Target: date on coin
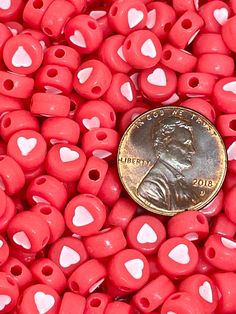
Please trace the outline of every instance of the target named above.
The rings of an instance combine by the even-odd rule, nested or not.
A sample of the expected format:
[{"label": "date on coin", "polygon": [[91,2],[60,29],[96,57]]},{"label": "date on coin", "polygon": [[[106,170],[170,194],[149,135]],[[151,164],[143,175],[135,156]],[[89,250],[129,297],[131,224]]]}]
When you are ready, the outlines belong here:
[{"label": "date on coin", "polygon": [[121,181],[129,195],[141,206],[151,211],[159,214],[171,216],[179,212],[187,210],[199,210],[208,204],[218,193],[223,183],[227,168],[227,159],[226,150],[222,138],[212,123],[202,115],[192,110],[180,107],[169,106],[159,108],[146,112],[138,117],[128,128],[125,132],[121,140],[118,151],[118,169]]}]

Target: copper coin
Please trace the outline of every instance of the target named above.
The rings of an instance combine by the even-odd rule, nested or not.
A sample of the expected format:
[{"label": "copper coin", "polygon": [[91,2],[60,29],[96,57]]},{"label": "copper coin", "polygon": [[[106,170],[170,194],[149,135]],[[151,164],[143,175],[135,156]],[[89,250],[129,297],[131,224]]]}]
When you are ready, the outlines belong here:
[{"label": "copper coin", "polygon": [[118,151],[118,169],[121,180],[126,190],[133,200],[146,209],[159,214],[171,216],[177,213],[188,210],[198,210],[206,206],[218,193],[223,183],[226,174],[227,166],[227,159],[226,150],[222,138],[212,123],[202,115],[194,111],[181,107],[169,106],[167,107],[162,107],[146,112],[135,119],[125,132],[121,140]]}]

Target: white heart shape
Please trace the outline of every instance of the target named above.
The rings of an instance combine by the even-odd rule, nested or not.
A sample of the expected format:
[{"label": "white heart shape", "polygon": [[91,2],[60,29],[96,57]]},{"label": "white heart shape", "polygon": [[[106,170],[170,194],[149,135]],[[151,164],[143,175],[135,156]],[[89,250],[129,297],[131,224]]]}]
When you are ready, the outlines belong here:
[{"label": "white heart shape", "polygon": [[80,155],[79,154],[78,152],[74,151],[67,147],[61,147],[59,152],[61,161],[64,162],[70,162],[78,159]]},{"label": "white heart shape", "polygon": [[236,160],[236,141],[232,143],[227,150],[228,159],[229,161]]},{"label": "white heart shape", "polygon": [[103,278],[90,287],[89,292],[90,293],[94,292],[100,285],[104,282],[105,278]]},{"label": "white heart shape", "polygon": [[124,56],[123,51],[123,47],[121,46],[117,51],[117,53],[122,60],[126,62],[127,62],[127,61]]},{"label": "white heart shape", "polygon": [[120,89],[121,93],[128,101],[132,101],[133,99],[133,95],[132,88],[130,82],[125,82],[127,83],[122,84]]},{"label": "white heart shape", "polygon": [[150,84],[158,86],[163,87],[167,85],[167,81],[166,77],[165,72],[163,69],[159,68],[156,68],[147,78],[147,80]]},{"label": "white heart shape", "polygon": [[67,246],[63,246],[63,247],[60,254],[59,262],[62,267],[65,268],[77,263],[80,261],[80,256],[76,251],[71,248]]},{"label": "white heart shape", "polygon": [[168,255],[172,260],[180,264],[182,264],[184,265],[189,263],[190,261],[190,257],[188,253],[188,246],[184,244],[180,244],[178,245],[172,249]]},{"label": "white heart shape", "polygon": [[155,58],[157,55],[156,49],[154,44],[152,40],[151,39],[147,39],[143,44],[141,48],[141,53],[145,56],[152,58]]},{"label": "white heart shape", "polygon": [[233,241],[224,237],[221,237],[221,241],[223,245],[227,248],[232,249],[236,249],[236,242]]},{"label": "white heart shape", "polygon": [[45,85],[44,88],[45,88],[45,92],[48,93],[55,94],[59,94],[63,92],[61,90],[54,87]]},{"label": "white heart shape", "polygon": [[93,222],[94,220],[93,216],[90,213],[84,206],[76,206],[74,216],[72,220],[73,225],[77,227],[81,227],[89,224]]},{"label": "white heart shape", "polygon": [[94,150],[92,154],[94,154],[92,155],[101,159],[103,159],[111,155],[112,155],[112,153],[106,150],[96,149],[98,150]]},{"label": "white heart shape", "polygon": [[28,237],[25,233],[24,231],[20,231],[16,233],[13,236],[13,241],[17,244],[21,246],[26,249],[30,249],[31,248],[31,244]]},{"label": "white heart shape", "polygon": [[1,239],[0,242],[0,249],[3,245],[4,243]]},{"label": "white heart shape", "polygon": [[98,10],[96,11],[91,11],[89,15],[90,16],[95,19],[97,20],[98,19],[106,15],[107,13],[107,12],[102,10]]},{"label": "white heart shape", "polygon": [[137,242],[141,243],[139,244],[150,243],[155,243],[157,241],[157,237],[156,233],[150,225],[145,223],[140,229],[137,235]]},{"label": "white heart shape", "polygon": [[134,28],[136,26],[142,21],[144,17],[144,13],[141,11],[134,8],[131,8],[128,12],[128,24],[130,28]]},{"label": "white heart shape", "polygon": [[36,292],[34,296],[34,300],[39,314],[44,314],[48,312],[54,305],[55,304],[55,300],[53,296],[48,294],[46,294],[43,292]]},{"label": "white heart shape", "polygon": [[224,85],[223,88],[224,91],[231,92],[236,95],[236,81],[231,81],[233,82],[230,82]]},{"label": "white heart shape", "polygon": [[132,277],[136,279],[140,279],[142,277],[143,271],[142,273],[144,266],[144,262],[140,259],[133,259],[126,262],[124,263],[125,267]]},{"label": "white heart shape", "polygon": [[33,138],[30,138],[28,139],[24,137],[19,137],[17,140],[17,145],[19,149],[21,152],[22,156],[28,156],[29,153],[36,147],[37,143],[37,139]]},{"label": "white heart shape", "polygon": [[217,22],[221,25],[225,24],[228,18],[228,10],[225,8],[221,8],[219,9],[215,9],[213,13],[213,15]]},{"label": "white heart shape", "polygon": [[69,38],[72,43],[82,48],[86,48],[86,42],[84,37],[80,31],[79,30],[75,30],[73,36],[72,34]]},{"label": "white heart shape", "polygon": [[15,53],[14,54],[12,58],[12,65],[19,68],[20,67],[28,67],[32,65],[32,60],[30,56],[26,51],[23,46],[19,46]]},{"label": "white heart shape", "polygon": [[11,0],[1,0],[0,3],[0,9],[4,10],[8,10],[10,8],[11,4]]},{"label": "white heart shape", "polygon": [[207,281],[205,281],[199,288],[199,293],[202,298],[206,301],[210,303],[214,302],[213,301],[213,298],[211,286],[209,282]]},{"label": "white heart shape", "polygon": [[89,78],[93,70],[94,69],[90,67],[88,68],[83,69],[77,73],[77,77],[80,83],[81,84],[85,83]]},{"label": "white heart shape", "polygon": [[4,309],[9,303],[10,305],[11,299],[11,297],[7,295],[1,295],[0,293],[0,311]]},{"label": "white heart shape", "polygon": [[154,9],[150,11],[149,11],[147,15],[147,18],[146,27],[149,29],[153,28],[156,22],[156,10]]},{"label": "white heart shape", "polygon": [[83,125],[89,130],[96,128],[99,128],[100,126],[100,121],[98,117],[95,116],[89,119],[90,118],[84,118],[82,121]]}]

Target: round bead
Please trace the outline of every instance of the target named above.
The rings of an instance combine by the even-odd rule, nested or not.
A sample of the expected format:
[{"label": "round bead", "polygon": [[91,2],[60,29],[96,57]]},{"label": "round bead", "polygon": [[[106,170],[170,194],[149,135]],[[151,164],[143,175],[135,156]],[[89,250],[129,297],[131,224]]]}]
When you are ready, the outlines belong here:
[{"label": "round bead", "polygon": [[112,76],[110,70],[105,64],[98,60],[90,59],[89,61],[85,61],[78,69],[75,74],[73,86],[77,93],[83,97],[90,99],[97,99],[101,97],[108,89],[111,84],[112,80]]},{"label": "round bead", "polygon": [[217,108],[218,109],[222,112],[227,113],[236,113],[236,96],[234,92],[235,92],[236,84],[236,78],[234,77],[228,77],[220,80],[216,83],[214,88],[213,95],[214,102]]},{"label": "round bead", "polygon": [[44,14],[53,0],[44,0],[42,1],[28,0],[24,8],[23,15],[23,19],[25,23],[33,28],[38,29],[39,29],[41,24],[42,19]]},{"label": "round bead", "polygon": [[131,305],[128,304],[123,302],[118,301],[114,301],[114,302],[109,303],[106,308],[104,314],[120,314],[118,313],[127,314],[131,314],[133,313],[133,309],[132,309]]},{"label": "round bead", "polygon": [[[85,309],[83,313],[80,314],[96,314],[105,313],[105,310],[110,303],[111,299],[111,298],[108,294],[102,293],[91,293],[87,299]],[[114,311],[113,312],[114,314]]]},{"label": "round bead", "polygon": [[236,37],[235,37],[236,35],[234,31],[234,30],[236,26],[236,16],[232,16],[234,17],[229,18],[224,24],[221,31],[222,37],[226,45],[231,51],[236,52],[236,43],[235,41]]},{"label": "round bead", "polygon": [[5,45],[3,51],[3,57],[5,64],[9,69],[11,71],[17,73],[26,75],[35,72],[40,66],[42,62],[43,58],[43,51],[41,46],[38,40],[31,36],[24,34],[20,34],[8,40]]},{"label": "round bead", "polygon": [[234,113],[230,113],[232,114],[227,114],[219,115],[217,119],[217,123],[216,123],[218,131],[220,132],[221,136],[225,137],[230,136],[236,136],[236,114]]},{"label": "round bead", "polygon": [[18,213],[10,222],[7,229],[8,236],[11,242],[18,248],[26,252],[37,252],[47,245],[50,237],[50,231],[48,226],[46,222],[39,214],[33,212],[27,211],[23,211],[25,212]]},{"label": "round bead", "polygon": [[11,32],[7,26],[1,23],[0,24],[0,30],[1,34],[0,45],[0,55],[2,59],[2,57],[3,49],[5,44],[8,40],[8,39],[12,37],[12,33]]},{"label": "round bead", "polygon": [[193,54],[196,56],[203,54],[211,54],[209,53],[228,55],[230,54],[230,51],[224,42],[222,38],[221,34],[210,33],[207,33],[203,34],[199,34],[195,40],[193,42]]},{"label": "round bead", "polygon": [[1,108],[0,109],[0,118],[2,118],[6,113],[14,111],[24,109],[24,107],[22,101],[19,99],[17,99],[10,97],[2,95],[0,95]]},{"label": "round bead", "polygon": [[100,199],[90,194],[80,194],[72,199],[66,206],[64,215],[66,224],[69,229],[73,232],[79,235],[84,236],[88,236],[97,233],[101,229],[104,224],[106,217],[106,210],[104,205]]},{"label": "round bead", "polygon": [[206,206],[202,209],[199,211],[201,212],[207,217],[211,217],[216,215],[220,213],[223,208],[223,203],[224,195],[223,190],[220,190],[220,191],[214,199]]},{"label": "round bead", "polygon": [[132,108],[124,113],[121,118],[119,122],[119,129],[121,134],[123,134],[130,123],[134,121],[137,117],[149,109],[149,106],[141,103],[136,103],[135,107]]},{"label": "round bead", "polygon": [[11,220],[16,214],[16,208],[14,203],[11,198],[7,196],[6,201],[6,206],[4,214],[0,217],[0,231],[1,233],[5,233],[7,229],[8,225]]},{"label": "round bead", "polygon": [[203,54],[198,58],[198,62],[196,70],[199,72],[207,73],[219,76],[232,76],[234,72],[234,59],[231,57],[227,55],[217,54],[209,53],[211,54]]},{"label": "round bead", "polygon": [[144,286],[147,282],[149,277],[150,270],[149,269],[149,264],[147,260],[144,255],[140,252],[136,250],[132,249],[127,249],[121,251],[112,257],[109,264],[108,271],[108,276],[112,283],[118,287],[119,289],[129,293],[137,290]]},{"label": "round bead", "polygon": [[78,294],[82,295],[86,295],[95,291],[102,283],[105,279],[106,275],[106,269],[103,265],[102,263],[95,259],[89,259],[91,260],[87,261],[77,268],[71,275],[68,280],[68,285],[71,291]]},{"label": "round bead", "polygon": [[127,241],[130,248],[133,248],[141,252],[145,255],[151,255],[156,253],[161,244],[166,238],[166,232],[163,224],[156,218],[151,216],[144,215],[137,217],[132,220],[127,227],[126,232]]},{"label": "round bead", "polygon": [[0,9],[0,18],[1,22],[4,22],[16,20],[20,17],[20,14],[23,8],[24,4],[25,3],[21,0],[12,0],[14,1],[3,3],[3,4]]},{"label": "round bead", "polygon": [[197,249],[193,243],[188,240],[184,238],[178,237],[174,237],[169,239],[162,244],[158,252],[157,261],[160,268],[165,274],[172,278],[182,278],[193,273],[195,269],[198,262],[198,253]]},{"label": "round bead", "polygon": [[217,233],[218,234],[223,235],[229,238],[234,238],[236,231],[236,224],[231,221],[224,213],[220,213],[220,214],[216,216],[212,222],[211,229],[211,233],[213,234]]},{"label": "round bead", "polygon": [[191,109],[198,112],[204,116],[213,123],[215,123],[216,117],[216,113],[214,108],[210,103],[203,99],[199,98],[190,98],[181,103],[181,106],[184,107]]},{"label": "round bead", "polygon": [[79,295],[72,292],[65,292],[62,298],[59,313],[57,314],[69,314],[67,313],[74,314],[84,314],[85,309],[86,301],[85,297]]},{"label": "round bead", "polygon": [[12,310],[13,310],[16,305],[19,295],[19,289],[17,284],[13,277],[11,275],[4,272],[0,272],[0,293],[1,299],[0,303],[1,309],[1,313],[8,313]]}]

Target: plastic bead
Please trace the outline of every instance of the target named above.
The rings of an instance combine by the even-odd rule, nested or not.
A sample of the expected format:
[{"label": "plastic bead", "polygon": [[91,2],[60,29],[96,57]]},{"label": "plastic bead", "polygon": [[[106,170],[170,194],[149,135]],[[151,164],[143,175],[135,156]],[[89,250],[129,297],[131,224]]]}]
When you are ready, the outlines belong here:
[{"label": "plastic bead", "polygon": [[114,283],[119,289],[123,290],[129,293],[138,290],[146,284],[148,280],[149,276],[149,265],[147,260],[144,255],[140,252],[136,250],[132,249],[127,249],[121,251],[112,257],[109,264],[108,272],[108,276],[112,283]]},{"label": "plastic bead", "polygon": [[3,233],[7,230],[8,225],[12,218],[15,216],[16,212],[16,208],[14,203],[11,198],[7,196],[6,201],[6,206],[4,214],[0,217],[0,232]]},{"label": "plastic bead", "polygon": [[57,292],[52,288],[47,285],[41,284],[36,284],[29,287],[25,290],[21,296],[17,305],[17,310],[19,314],[34,314],[43,313],[52,314],[56,314],[59,312],[60,302],[60,298]]},{"label": "plastic bead", "polygon": [[140,1],[134,0],[130,0],[129,2],[125,2],[120,0],[116,0],[111,6],[108,15],[108,20],[111,27],[117,32],[121,34],[126,35],[136,30],[144,28],[146,24],[147,18],[147,10],[144,4]]},{"label": "plastic bead", "polygon": [[231,51],[236,52],[235,34],[234,29],[235,29],[236,21],[236,17],[234,16],[232,17],[226,21],[222,27],[221,34],[222,32],[222,37],[226,45]]},{"label": "plastic bead", "polygon": [[17,20],[19,17],[24,4],[25,3],[21,0],[13,0],[15,1],[7,2],[1,6],[0,11],[0,18],[1,22],[5,22],[15,20]]},{"label": "plastic bead", "polygon": [[51,43],[47,35],[46,35],[41,31],[34,29],[22,29],[24,30],[20,33],[23,34],[29,35],[35,38],[40,44],[44,52],[46,51],[47,47],[49,47]]},{"label": "plastic bead", "polygon": [[106,210],[104,204],[100,200],[100,199],[90,194],[80,194],[72,199],[66,206],[64,215],[66,224],[69,229],[73,232],[79,235],[84,236],[88,236],[97,233],[101,229],[104,224],[106,217]]},{"label": "plastic bead", "polygon": [[44,14],[53,0],[44,0],[42,1],[28,0],[24,8],[23,15],[23,19],[26,24],[36,29],[40,29],[41,22]]},{"label": "plastic bead", "polygon": [[169,239],[163,243],[159,249],[158,253],[157,258],[158,265],[163,272],[167,275],[172,278],[176,278],[181,279],[186,276],[194,272],[198,261],[198,253],[197,249],[193,243],[188,240],[184,238],[178,237],[174,237]]},{"label": "plastic bead", "polygon": [[173,7],[175,11],[178,15],[182,15],[184,13],[189,10],[194,11],[198,11],[199,7],[199,3],[198,1],[188,0],[187,1],[183,0],[173,0]]},{"label": "plastic bead", "polygon": [[73,237],[62,237],[52,244],[49,251],[48,256],[52,261],[58,265],[66,276],[70,275],[74,270],[88,259],[88,255],[83,244],[80,240]]},{"label": "plastic bead", "polygon": [[229,77],[219,80],[215,85],[215,87],[213,93],[213,98],[216,106],[221,112],[230,113],[236,113],[236,105],[235,107],[236,101],[235,90],[236,82],[236,78],[234,77]]},{"label": "plastic bead", "polygon": [[2,95],[0,95],[1,108],[0,109],[0,118],[1,118],[6,114],[9,112],[23,109],[24,108],[23,104],[21,100],[9,97]]},{"label": "plastic bead", "polygon": [[190,98],[181,103],[181,106],[184,107],[191,109],[198,112],[207,118],[213,123],[215,123],[216,117],[216,113],[214,107],[210,103],[203,99],[199,98]]},{"label": "plastic bead", "polygon": [[59,312],[57,313],[62,314],[84,314],[85,309],[86,301],[85,297],[79,295],[71,292],[65,292],[62,298]]},{"label": "plastic bead", "polygon": [[223,208],[224,206],[225,213],[228,218],[234,223],[236,223],[235,207],[235,203],[234,201],[236,193],[236,187],[233,188],[227,191],[226,195],[225,193],[224,203]]},{"label": "plastic bead", "polygon": [[0,55],[2,59],[2,57],[3,49],[5,44],[8,40],[8,39],[12,37],[12,33],[11,32],[7,26],[1,23],[0,24],[0,30],[1,34],[0,45]]},{"label": "plastic bead", "polygon": [[234,113],[230,114],[219,115],[216,123],[218,131],[220,132],[221,136],[225,137],[230,136],[236,136],[236,114]]},{"label": "plastic bead", "polygon": [[200,213],[196,211],[186,211],[175,216],[171,217],[167,224],[168,234],[170,238],[175,237],[183,237],[191,241],[198,240],[200,240],[204,238],[208,235],[209,231],[209,225],[207,219],[204,214]]},{"label": "plastic bead", "polygon": [[134,303],[138,308],[140,310],[144,313],[148,313],[156,309],[176,290],[174,285],[169,278],[164,275],[160,275],[162,276],[159,276],[154,280],[150,282],[138,292],[138,293],[134,295],[133,300]]},{"label": "plastic bead", "polygon": [[212,274],[215,270],[214,266],[211,265],[206,259],[204,255],[204,250],[201,246],[199,249],[198,247],[199,258],[197,266],[195,270],[195,272],[201,274],[206,275],[208,276]]},{"label": "plastic bead", "polygon": [[165,229],[163,225],[157,218],[150,216],[142,215],[142,216],[134,218],[127,227],[126,231],[126,235],[129,247],[136,249],[141,252],[145,255],[151,255],[156,253],[161,244],[166,238],[166,233]]},{"label": "plastic bead", "polygon": [[83,97],[90,99],[97,99],[101,97],[108,89],[110,85],[112,80],[112,76],[110,71],[108,67],[103,63],[98,60],[92,59],[85,62],[80,66],[75,74],[73,86],[77,93]]},{"label": "plastic bead", "polygon": [[122,116],[119,123],[119,129],[121,134],[125,133],[124,132],[131,122],[133,122],[139,115],[143,113],[149,109],[149,106],[145,104],[140,103],[136,103],[136,106],[133,108],[125,112]]},{"label": "plastic bead", "polygon": [[69,278],[68,281],[68,285],[71,291],[75,293],[77,293],[81,295],[86,295],[95,291],[102,283],[105,279],[106,275],[106,268],[100,262],[95,259],[90,259],[90,260],[84,263],[75,270]]},{"label": "plastic bead", "polygon": [[103,33],[101,28],[96,20],[91,17],[87,15],[78,15],[70,20],[66,25],[65,30],[65,37],[69,45],[74,48],[80,53],[86,54],[90,53],[94,51],[98,48],[102,41],[103,37]]},{"label": "plastic bead", "polygon": [[[96,314],[105,313],[105,310],[110,303],[111,299],[112,298],[108,295],[104,293],[92,293],[87,299],[87,300],[84,312],[80,314]],[[114,311],[113,312],[114,314]]]},{"label": "plastic bead", "polygon": [[31,36],[23,34],[24,35],[20,34],[8,40],[5,45],[3,51],[3,58],[5,63],[9,70],[16,73],[25,75],[30,74],[34,72],[38,69],[42,62],[43,58],[43,52],[42,48],[40,44],[36,39]]},{"label": "plastic bead", "polygon": [[223,190],[220,190],[220,191],[214,199],[206,206],[202,209],[199,211],[201,212],[207,217],[211,217],[216,215],[220,213],[223,208],[223,201],[224,195]]},{"label": "plastic bead", "polygon": [[27,199],[30,205],[34,206],[36,204],[41,203],[51,205],[55,207],[59,210],[63,209],[66,203],[67,199],[67,193],[66,189],[62,183],[60,181],[53,177],[48,175],[44,175],[38,177],[31,181],[31,182],[27,190]]},{"label": "plastic bead", "polygon": [[19,290],[17,284],[11,275],[8,274],[4,272],[0,272],[0,291],[1,299],[0,304],[2,313],[9,313],[16,305],[18,298],[19,294]]},{"label": "plastic bead", "polygon": [[213,234],[217,233],[218,234],[225,236],[229,238],[234,238],[234,237],[236,233],[236,224],[231,221],[224,213],[220,213],[217,217],[216,216],[212,222],[211,231],[212,235]]},{"label": "plastic bead", "polygon": [[66,181],[66,182],[78,180],[81,174],[86,163],[86,157],[84,153],[81,149],[76,146],[68,144],[55,144],[48,152],[46,160],[46,169],[48,174],[62,181]]},{"label": "plastic bead", "polygon": [[199,34],[195,40],[193,42],[193,52],[195,56],[197,56],[203,54],[208,54],[210,53],[228,55],[230,54],[230,51],[224,42],[222,38],[221,34],[207,33],[203,34]]}]

